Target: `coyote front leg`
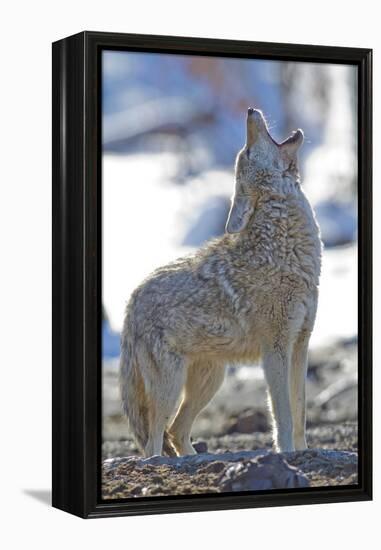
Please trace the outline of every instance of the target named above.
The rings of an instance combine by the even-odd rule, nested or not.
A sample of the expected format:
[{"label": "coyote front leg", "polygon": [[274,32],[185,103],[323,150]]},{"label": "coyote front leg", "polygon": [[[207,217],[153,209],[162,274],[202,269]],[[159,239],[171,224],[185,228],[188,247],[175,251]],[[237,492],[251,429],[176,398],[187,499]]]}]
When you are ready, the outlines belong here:
[{"label": "coyote front leg", "polygon": [[307,448],[305,432],[306,414],[306,394],[305,389],[308,361],[308,346],[311,332],[303,330],[298,336],[294,344],[291,364],[290,381],[290,387],[293,423],[293,437],[296,450],[303,450]]},{"label": "coyote front leg", "polygon": [[295,450],[293,442],[293,426],[289,387],[290,355],[287,345],[284,349],[272,348],[266,349],[263,353],[263,363],[264,371],[268,387],[273,418],[273,432],[276,449],[282,452]]}]

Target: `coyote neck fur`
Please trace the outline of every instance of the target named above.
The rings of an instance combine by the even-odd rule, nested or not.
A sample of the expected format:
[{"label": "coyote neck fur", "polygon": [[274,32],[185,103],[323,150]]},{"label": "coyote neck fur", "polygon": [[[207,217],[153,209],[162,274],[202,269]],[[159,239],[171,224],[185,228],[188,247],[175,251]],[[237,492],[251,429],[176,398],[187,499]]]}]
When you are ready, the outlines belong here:
[{"label": "coyote neck fur", "polygon": [[266,194],[257,198],[254,214],[245,231],[229,237],[236,240],[236,248],[231,250],[238,250],[242,260],[254,268],[270,267],[273,275],[277,271],[301,276],[306,283],[317,286],[320,270],[321,242],[319,236],[319,230],[312,210],[300,187],[297,183],[293,190],[283,196],[278,193]]}]

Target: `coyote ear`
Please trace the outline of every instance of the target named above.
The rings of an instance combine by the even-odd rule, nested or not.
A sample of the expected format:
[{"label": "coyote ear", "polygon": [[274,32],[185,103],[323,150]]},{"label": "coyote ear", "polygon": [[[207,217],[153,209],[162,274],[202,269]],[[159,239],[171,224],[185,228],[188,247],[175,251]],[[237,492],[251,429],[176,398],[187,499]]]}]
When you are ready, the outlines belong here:
[{"label": "coyote ear", "polygon": [[298,129],[292,133],[292,135],[283,142],[280,145],[283,150],[284,151],[288,153],[288,155],[295,155],[297,151],[300,147],[302,144],[304,140],[304,134],[302,130]]},{"label": "coyote ear", "polygon": [[254,210],[254,207],[249,196],[235,196],[229,213],[228,218],[226,225],[226,232],[230,234],[241,232],[246,226]]}]

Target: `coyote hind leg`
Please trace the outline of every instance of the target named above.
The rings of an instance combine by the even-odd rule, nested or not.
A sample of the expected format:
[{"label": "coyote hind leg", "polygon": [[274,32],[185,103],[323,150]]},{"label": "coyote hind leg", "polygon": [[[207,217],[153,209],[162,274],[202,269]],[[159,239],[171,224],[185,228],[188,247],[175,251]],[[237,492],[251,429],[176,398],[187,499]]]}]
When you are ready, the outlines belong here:
[{"label": "coyote hind leg", "polygon": [[204,363],[198,362],[190,365],[188,368],[182,401],[173,422],[168,431],[167,437],[178,456],[184,455],[195,454],[190,438],[192,426],[195,419],[200,412],[209,402],[220,387],[223,381],[225,373],[225,369],[224,365],[207,362]]}]

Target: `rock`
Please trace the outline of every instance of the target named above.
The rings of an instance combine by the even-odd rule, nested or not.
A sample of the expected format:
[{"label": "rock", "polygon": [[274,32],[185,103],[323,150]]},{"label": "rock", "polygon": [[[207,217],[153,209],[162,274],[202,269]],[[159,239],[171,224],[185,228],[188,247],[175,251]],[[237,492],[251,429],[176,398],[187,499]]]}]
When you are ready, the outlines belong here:
[{"label": "rock", "polygon": [[196,452],[200,454],[201,453],[207,453],[208,449],[208,446],[206,442],[204,441],[198,441],[196,442],[192,442],[192,444]]},{"label": "rock", "polygon": [[358,476],[358,460],[356,452],[347,452],[323,449],[307,449],[309,450],[286,454],[288,463],[296,467],[308,477],[312,486],[345,485],[357,484]]},{"label": "rock", "polygon": [[306,476],[300,472],[297,468],[290,466],[282,456],[278,454],[268,454],[246,462],[231,465],[227,470],[224,476],[221,480],[220,487],[221,492],[266,490],[275,489],[309,487],[309,482]]},{"label": "rock", "polygon": [[267,415],[262,410],[249,410],[243,412],[237,416],[229,419],[224,428],[223,433],[229,434],[236,433],[251,434],[255,432],[259,432],[264,433],[270,430],[270,426]]}]

